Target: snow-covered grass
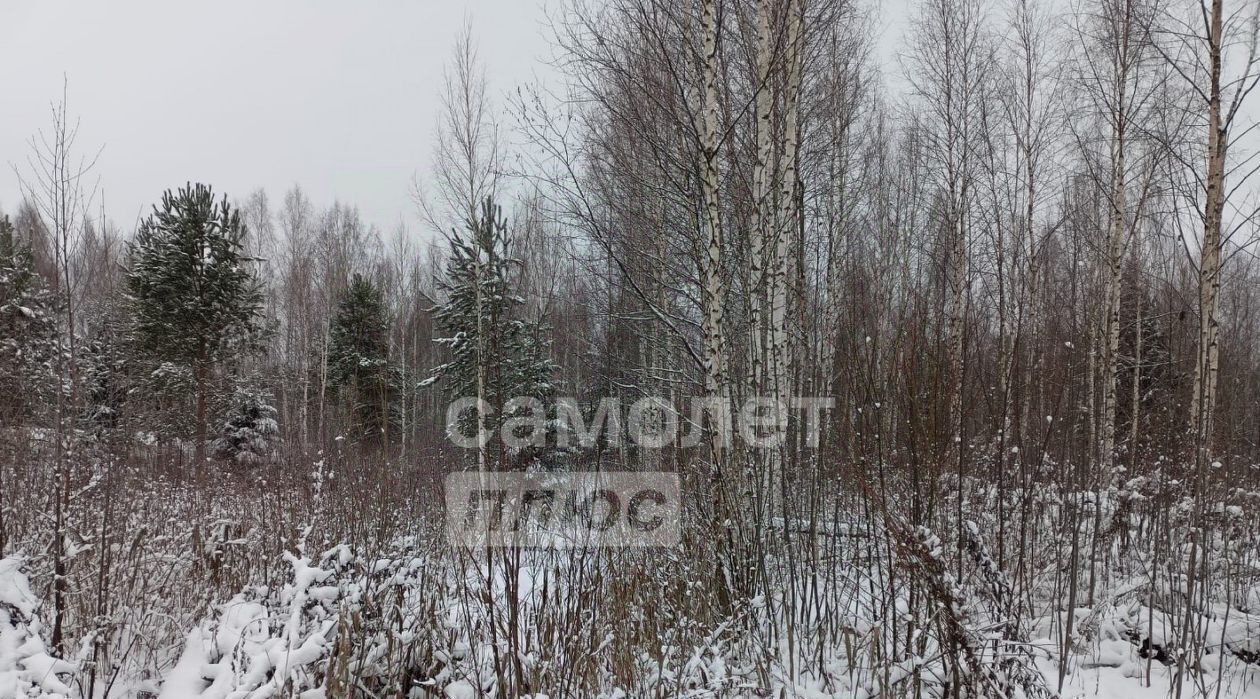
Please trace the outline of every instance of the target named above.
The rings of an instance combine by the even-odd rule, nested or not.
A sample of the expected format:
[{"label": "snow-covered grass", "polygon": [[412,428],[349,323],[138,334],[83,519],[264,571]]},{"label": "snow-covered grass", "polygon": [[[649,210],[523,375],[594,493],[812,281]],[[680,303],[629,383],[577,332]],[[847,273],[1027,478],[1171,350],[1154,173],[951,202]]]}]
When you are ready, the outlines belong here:
[{"label": "snow-covered grass", "polygon": [[43,626],[36,614],[39,609],[39,601],[32,592],[20,558],[11,557],[0,560],[0,698],[5,699],[32,696],[55,698],[67,698],[74,695],[73,691],[62,679],[78,671],[77,665],[50,655],[42,636]]},{"label": "snow-covered grass", "polygon": [[[683,545],[675,549],[464,550],[448,546],[433,474],[327,454],[306,461],[297,478],[228,474],[199,483],[152,477],[134,464],[84,476],[71,509],[66,601],[60,647],[52,645],[55,619],[46,522],[29,510],[9,516],[8,556],[0,565],[0,697],[33,695],[115,697],[564,697],[949,697],[961,685],[964,694],[1041,696],[1166,697],[1180,684],[1182,696],[1260,697],[1260,573],[1254,496],[1228,492],[1204,505],[1203,528],[1191,527],[1197,504],[1168,479],[1149,478],[1100,493],[1012,488],[1002,494],[981,481],[943,482],[932,515],[912,527],[897,499],[836,493],[812,515],[769,517],[760,544],[725,554],[701,510],[689,511]],[[741,573],[719,564],[733,560],[747,564]],[[720,592],[736,577],[734,595]]]}]

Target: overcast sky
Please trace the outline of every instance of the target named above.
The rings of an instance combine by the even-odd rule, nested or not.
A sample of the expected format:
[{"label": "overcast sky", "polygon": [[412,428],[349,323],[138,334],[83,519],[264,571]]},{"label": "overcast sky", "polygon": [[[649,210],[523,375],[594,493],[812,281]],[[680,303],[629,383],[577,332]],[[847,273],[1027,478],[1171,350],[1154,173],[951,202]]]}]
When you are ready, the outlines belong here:
[{"label": "overcast sky", "polygon": [[236,198],[264,186],[276,204],[285,190],[298,182],[319,205],[338,199],[359,206],[366,219],[389,231],[403,217],[414,222],[409,192],[410,177],[429,161],[441,75],[455,34],[470,15],[494,91],[505,91],[531,77],[550,53],[542,6],[529,0],[480,0],[466,4],[436,0],[355,1],[231,0],[208,3],[158,1],[58,2],[3,0],[0,11],[0,207],[12,212],[19,194],[11,163],[24,167],[29,138],[49,122],[49,102],[60,95],[63,72],[69,79],[69,110],[80,117],[79,151],[87,153],[104,146],[97,169],[109,216],[126,228],[166,189],[190,180],[206,182]]},{"label": "overcast sky", "polygon": [[543,0],[220,0],[214,3],[126,0],[83,2],[0,0],[0,208],[12,213],[20,196],[12,164],[24,169],[31,136],[49,123],[49,102],[60,96],[63,75],[67,76],[70,112],[80,118],[79,151],[89,156],[104,147],[96,169],[109,217],[128,230],[165,189],[200,180],[239,200],[263,186],[277,206],[284,191],[298,182],[320,207],[338,199],[358,206],[366,219],[388,233],[403,219],[412,230],[418,227],[409,193],[411,178],[429,163],[442,69],[449,56],[454,35],[470,17],[494,93],[500,95],[549,72],[543,61],[551,56]]}]

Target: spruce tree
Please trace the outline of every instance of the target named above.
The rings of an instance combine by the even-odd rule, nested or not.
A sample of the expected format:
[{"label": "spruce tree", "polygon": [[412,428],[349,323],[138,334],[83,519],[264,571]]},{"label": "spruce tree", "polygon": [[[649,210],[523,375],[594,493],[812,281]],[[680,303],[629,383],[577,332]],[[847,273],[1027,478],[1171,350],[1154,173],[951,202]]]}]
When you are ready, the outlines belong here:
[{"label": "spruce tree", "polygon": [[164,193],[160,207],[155,206],[151,215],[143,222],[131,247],[126,282],[131,307],[133,337],[141,354],[151,359],[188,366],[194,374],[196,402],[195,419],[196,459],[199,466],[205,459],[208,396],[216,368],[258,348],[261,329],[262,294],[260,284],[250,267],[242,245],[247,232],[238,212],[229,205],[225,196],[217,203],[209,186],[197,184]]},{"label": "spruce tree", "polygon": [[[512,271],[520,262],[511,257],[511,238],[507,223],[490,197],[482,205],[480,215],[469,221],[465,234],[452,233],[445,279],[439,284],[447,299],[436,309],[436,318],[447,336],[438,340],[450,349],[452,360],[438,368],[426,383],[441,380],[448,398],[475,397],[486,402],[496,411],[495,417],[481,416],[482,427],[493,432],[502,424],[504,403],[513,398],[536,398],[544,401],[551,393],[551,378],[556,368],[548,356],[549,346],[542,338],[539,327],[520,318],[522,300],[511,289]],[[465,414],[459,427],[466,435],[475,432],[476,418]],[[479,453],[479,467],[486,468],[485,449]]]},{"label": "spruce tree", "polygon": [[370,280],[356,273],[339,303],[331,328],[328,361],[330,387],[348,404],[360,441],[386,442],[390,439],[398,408],[396,397],[399,379],[389,357],[391,320],[382,290]]},{"label": "spruce tree", "polygon": [[214,443],[216,453],[220,458],[229,459],[241,465],[256,465],[275,458],[279,441],[278,411],[271,404],[271,396],[247,386],[239,386],[232,398],[232,404],[222,425],[220,437]]}]

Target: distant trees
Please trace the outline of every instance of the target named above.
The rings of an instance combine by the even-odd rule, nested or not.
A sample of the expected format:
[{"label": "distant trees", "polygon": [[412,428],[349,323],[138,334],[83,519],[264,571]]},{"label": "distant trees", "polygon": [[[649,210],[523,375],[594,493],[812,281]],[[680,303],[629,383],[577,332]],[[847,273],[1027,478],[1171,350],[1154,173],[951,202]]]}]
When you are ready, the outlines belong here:
[{"label": "distant trees", "polygon": [[192,370],[195,390],[195,454],[199,466],[205,458],[209,397],[216,369],[258,348],[262,301],[260,286],[243,252],[246,228],[225,197],[217,203],[210,187],[199,183],[164,193],[161,205],[142,223],[131,246],[126,281],[132,315],[132,331],[139,351],[148,359],[175,362]]},{"label": "distant trees", "polygon": [[971,251],[975,225],[978,182],[981,172],[980,154],[984,133],[983,119],[993,71],[993,46],[984,26],[982,6],[973,0],[924,0],[914,24],[915,47],[909,58],[910,76],[916,105],[923,109],[923,118],[914,120],[925,140],[933,205],[932,228],[938,232],[941,284],[941,313],[945,351],[943,408],[945,412],[945,461],[963,469],[965,453],[963,404],[965,375],[966,325],[974,268]]},{"label": "distant trees", "polygon": [[[685,7],[654,0],[618,0],[574,10],[556,37],[574,79],[574,98],[554,112],[546,94],[526,92],[517,106],[532,148],[510,158],[470,30],[457,39],[442,93],[434,167],[417,193],[424,225],[442,231],[473,222],[446,244],[420,242],[404,227],[388,239],[343,201],[317,207],[297,188],[271,204],[261,191],[230,207],[197,187],[170,193],[138,230],[123,279],[115,277],[122,235],[84,211],[90,192],[74,191],[85,170],[65,155],[74,123],[57,111],[49,173],[34,166],[13,237],[53,299],[58,337],[72,350],[54,362],[67,390],[60,420],[92,413],[95,426],[147,423],[165,413],[185,417],[200,444],[235,412],[225,378],[267,383],[286,444],[323,449],[334,435],[382,436],[403,450],[438,435],[443,392],[414,390],[435,365],[449,395],[490,398],[516,384],[561,385],[581,397],[704,394],[719,400],[807,393],[836,396],[826,459],[811,459],[792,429],[781,453],[726,453],[714,442],[695,471],[745,494],[753,483],[802,482],[802,470],[880,457],[914,472],[922,495],[949,470],[1039,477],[1047,465],[1090,461],[1110,478],[1141,464],[1137,446],[1189,445],[1169,428],[1167,414],[1194,415],[1202,462],[1216,460],[1214,405],[1250,406],[1246,391],[1216,377],[1251,350],[1222,336],[1228,316],[1245,326],[1224,272],[1257,220],[1245,188],[1247,153],[1233,149],[1255,80],[1251,3],[1087,0],[1068,16],[1037,0],[1008,0],[989,13],[974,1],[924,0],[911,24],[904,99],[884,89],[872,62],[870,20],[852,0],[700,2]],[[564,372],[512,378],[551,355],[540,318],[567,325],[555,344]],[[665,466],[674,455],[621,449],[600,456]],[[247,362],[235,362],[265,327],[276,329],[276,343]],[[515,230],[485,208],[487,194],[514,212]],[[1244,440],[1222,436],[1221,458],[1250,449]],[[147,401],[127,381],[158,389]],[[137,346],[116,342],[127,323]],[[1093,466],[1070,472],[1090,486]]]}]

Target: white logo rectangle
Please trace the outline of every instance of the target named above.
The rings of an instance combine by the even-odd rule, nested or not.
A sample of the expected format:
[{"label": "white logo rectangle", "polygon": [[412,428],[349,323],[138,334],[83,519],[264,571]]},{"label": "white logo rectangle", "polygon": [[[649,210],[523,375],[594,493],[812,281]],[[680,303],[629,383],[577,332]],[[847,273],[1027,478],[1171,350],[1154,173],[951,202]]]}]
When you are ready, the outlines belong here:
[{"label": "white logo rectangle", "polygon": [[590,548],[595,547],[674,547],[680,542],[681,490],[678,474],[659,472],[565,472],[561,473],[465,472],[450,474],[444,482],[448,536],[452,545],[470,547]]}]

